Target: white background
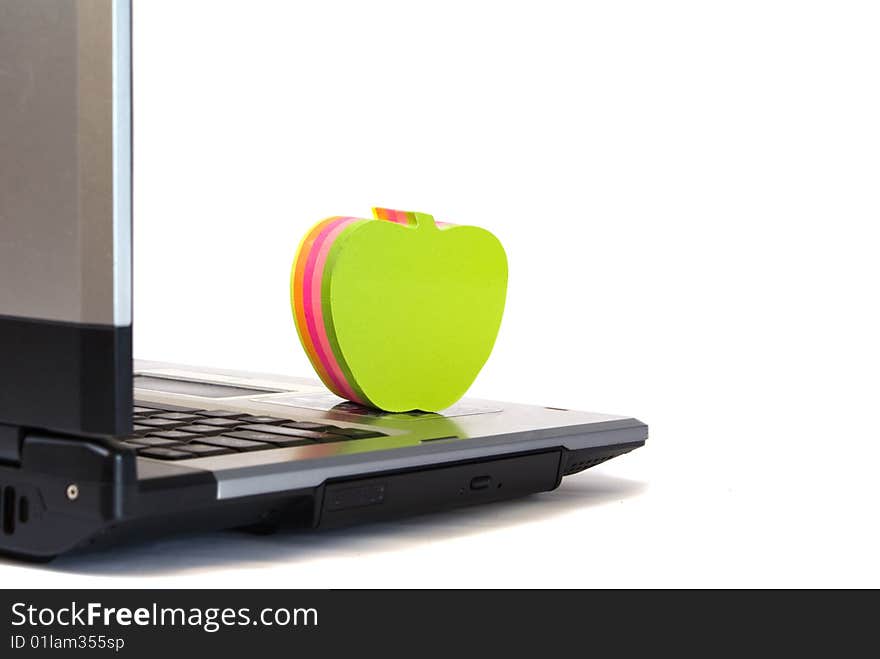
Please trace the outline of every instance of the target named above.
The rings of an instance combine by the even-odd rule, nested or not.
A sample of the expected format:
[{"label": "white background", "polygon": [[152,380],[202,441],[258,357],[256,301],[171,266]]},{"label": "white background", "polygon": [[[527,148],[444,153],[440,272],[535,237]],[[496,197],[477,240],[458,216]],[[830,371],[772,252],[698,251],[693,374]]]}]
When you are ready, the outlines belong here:
[{"label": "white background", "polygon": [[467,2],[142,0],[136,3],[136,349],[139,357],[294,374],[312,372],[295,336],[287,301],[287,273],[299,238],[315,221],[336,214],[365,215],[373,204],[432,212],[441,220],[490,227],[507,247],[512,269],[507,312],[495,352],[472,390],[477,396],[634,415],[652,426],[648,447],[567,480],[558,491],[511,503],[331,533],[258,537],[221,533],[167,540],[30,567],[0,562],[0,583],[9,586],[188,587],[547,586],[880,586],[878,510],[878,222],[880,218],[880,13],[873,2],[559,2]]}]

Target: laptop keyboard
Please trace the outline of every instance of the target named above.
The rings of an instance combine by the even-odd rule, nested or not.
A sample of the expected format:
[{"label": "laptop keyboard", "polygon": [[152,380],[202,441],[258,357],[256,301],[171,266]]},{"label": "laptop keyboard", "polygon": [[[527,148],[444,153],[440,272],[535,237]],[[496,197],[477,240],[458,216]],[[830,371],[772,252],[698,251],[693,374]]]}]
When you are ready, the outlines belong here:
[{"label": "laptop keyboard", "polygon": [[218,410],[209,410],[136,402],[134,410],[134,433],[122,440],[125,445],[137,451],[140,456],[164,460],[180,460],[286,447],[306,446],[388,436],[377,431],[341,427],[312,421],[302,421]]}]

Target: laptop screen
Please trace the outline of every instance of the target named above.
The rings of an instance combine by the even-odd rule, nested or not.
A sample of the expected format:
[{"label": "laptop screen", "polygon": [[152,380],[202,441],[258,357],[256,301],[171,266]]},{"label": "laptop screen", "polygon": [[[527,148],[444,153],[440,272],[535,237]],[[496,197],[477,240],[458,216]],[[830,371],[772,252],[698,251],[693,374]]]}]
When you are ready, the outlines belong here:
[{"label": "laptop screen", "polygon": [[131,89],[130,0],[0,0],[0,425],[34,427],[83,434],[123,434],[131,424]]},{"label": "laptop screen", "polygon": [[123,326],[131,323],[130,244],[130,87],[127,0],[0,0],[0,282],[0,315],[89,324]]}]

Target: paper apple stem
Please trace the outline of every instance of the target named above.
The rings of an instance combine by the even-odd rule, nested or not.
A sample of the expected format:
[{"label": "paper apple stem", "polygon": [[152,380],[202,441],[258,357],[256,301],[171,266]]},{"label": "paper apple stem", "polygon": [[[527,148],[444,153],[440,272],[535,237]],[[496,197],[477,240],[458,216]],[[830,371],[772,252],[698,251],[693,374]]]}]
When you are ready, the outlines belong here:
[{"label": "paper apple stem", "polygon": [[437,231],[438,228],[432,215],[421,213],[414,213],[415,223],[417,229],[421,231]]},{"label": "paper apple stem", "polygon": [[392,209],[373,207],[372,212],[375,219],[413,227],[418,227],[420,223],[419,217],[426,219],[438,229],[447,228],[455,225],[444,222],[437,222],[432,216],[425,214],[416,212],[395,210]]}]

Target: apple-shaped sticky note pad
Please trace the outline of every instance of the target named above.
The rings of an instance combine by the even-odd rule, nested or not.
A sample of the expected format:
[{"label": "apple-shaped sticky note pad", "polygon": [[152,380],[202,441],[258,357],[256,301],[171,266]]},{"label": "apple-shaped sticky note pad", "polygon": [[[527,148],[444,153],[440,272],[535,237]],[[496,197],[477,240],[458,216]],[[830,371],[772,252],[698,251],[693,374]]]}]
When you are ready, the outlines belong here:
[{"label": "apple-shaped sticky note pad", "polygon": [[335,217],[320,222],[307,233],[298,250],[291,277],[291,298],[298,335],[311,363],[326,386],[340,397],[390,412],[417,410],[436,412],[451,406],[464,395],[489,357],[499,329],[505,305],[508,272],[505,251],[497,238],[483,228],[436,223],[430,215],[374,208],[374,219]]}]

